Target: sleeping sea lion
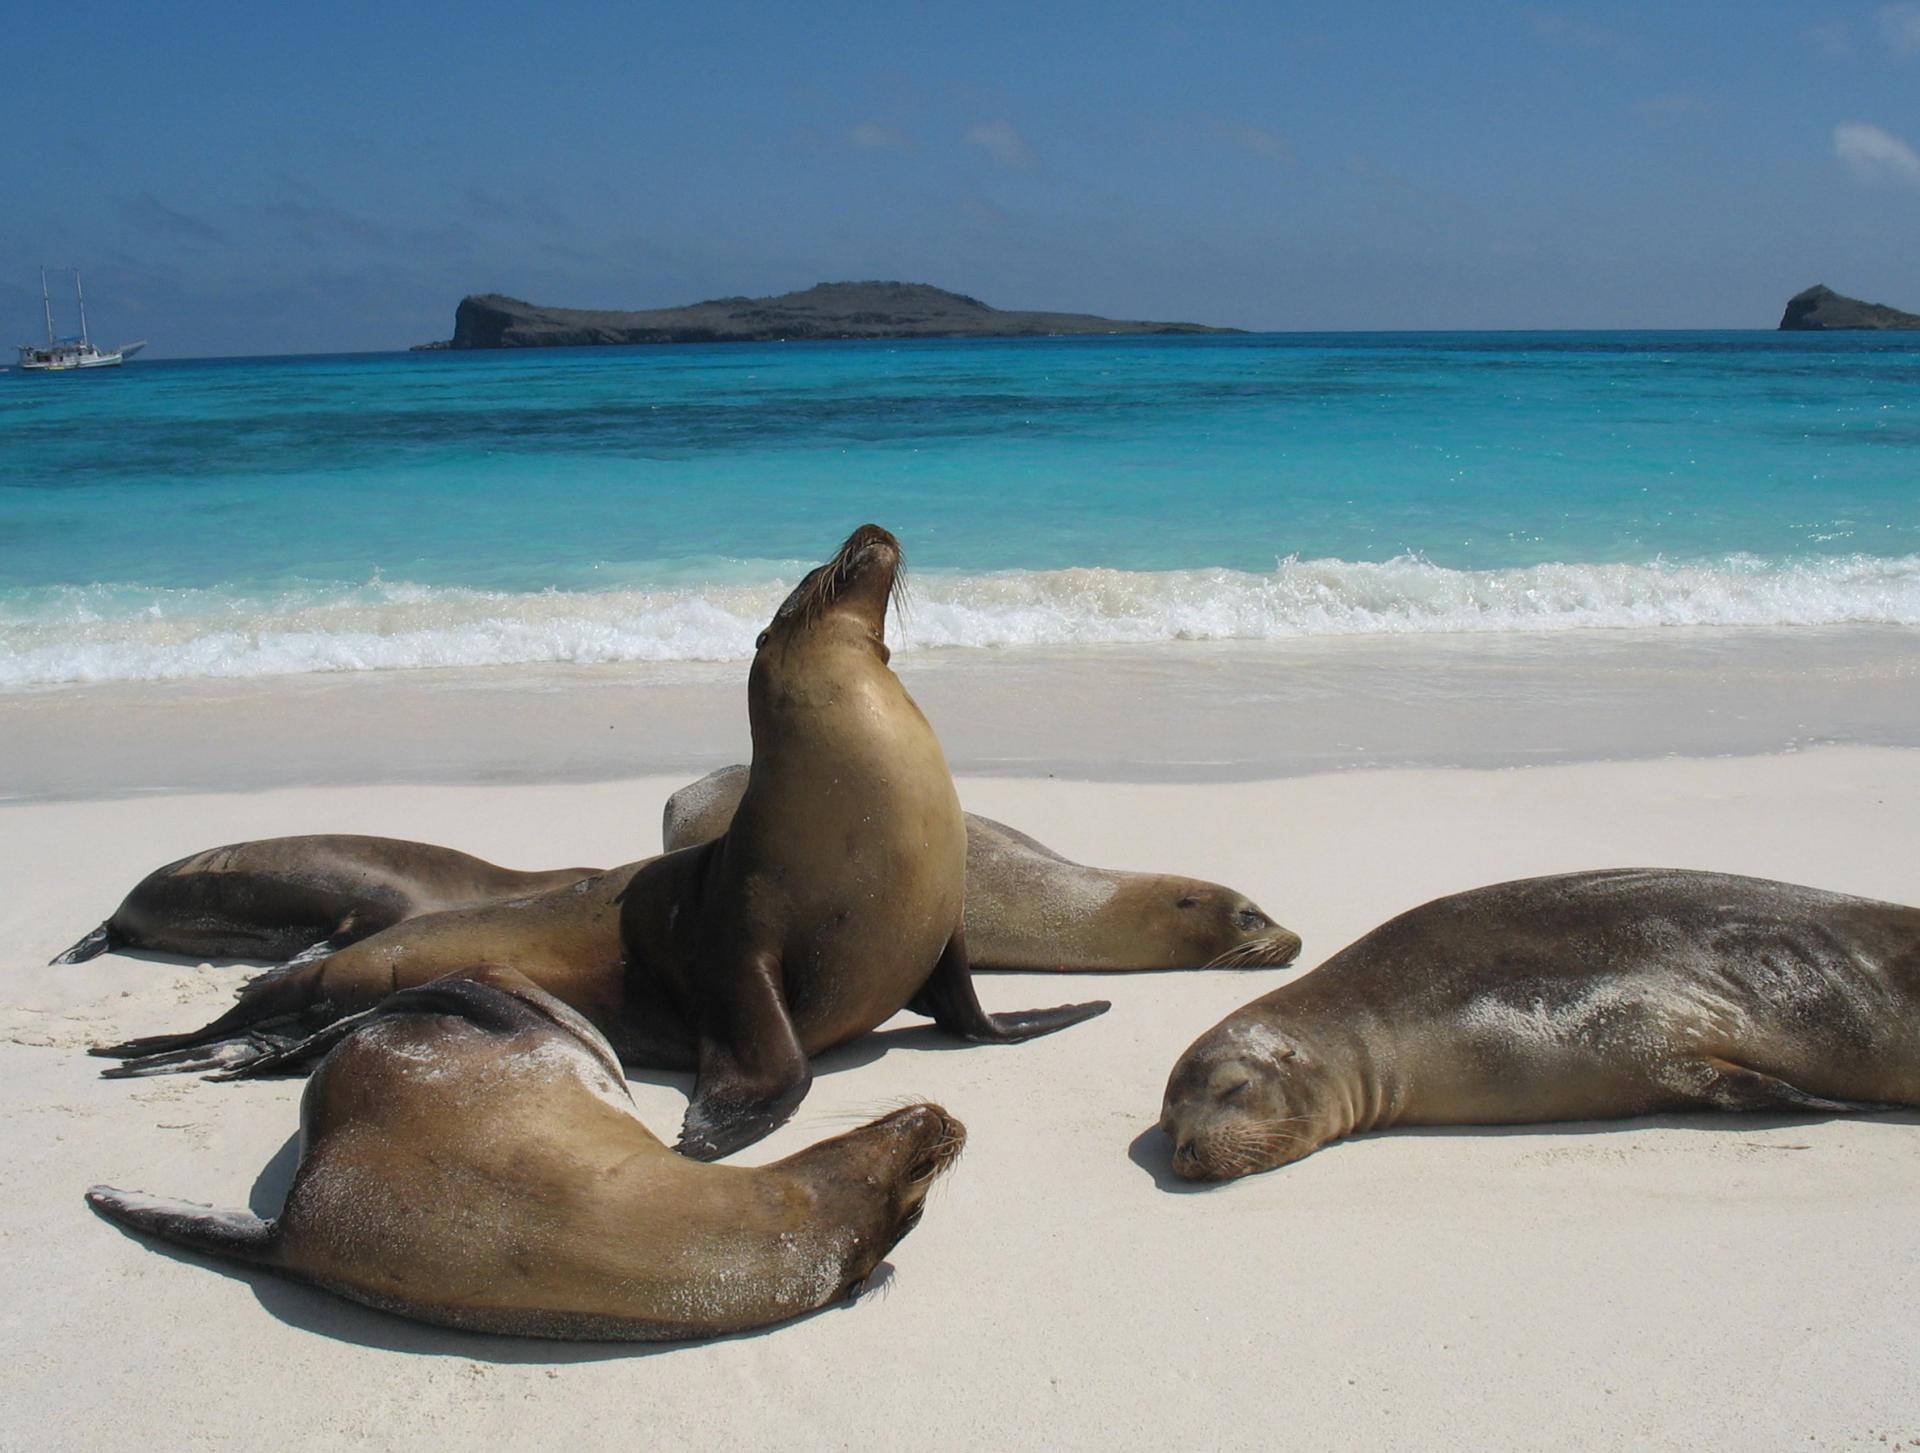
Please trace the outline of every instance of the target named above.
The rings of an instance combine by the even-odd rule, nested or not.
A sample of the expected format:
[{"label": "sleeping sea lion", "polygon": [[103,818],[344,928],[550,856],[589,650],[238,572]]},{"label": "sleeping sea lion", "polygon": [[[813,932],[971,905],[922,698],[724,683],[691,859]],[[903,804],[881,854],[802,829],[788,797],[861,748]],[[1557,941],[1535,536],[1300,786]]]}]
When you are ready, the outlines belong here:
[{"label": "sleeping sea lion", "polygon": [[107,920],[51,962],[76,964],[113,949],[130,948],[202,957],[286,959],[320,943],[339,948],[419,914],[519,896],[578,881],[596,871],[584,867],[519,873],[448,848],[391,838],[330,834],[260,839],[201,851],[159,868],[138,883]]},{"label": "sleeping sea lion", "polygon": [[476,963],[512,966],[589,1017],[628,1063],[697,1070],[697,1083],[678,1149],[711,1159],[762,1137],[789,1116],[810,1084],[809,1057],[876,1027],[904,1007],[931,1017],[947,1031],[977,1042],[1014,1042],[1054,1031],[1106,1011],[1106,1001],[998,1016],[981,1009],[971,981],[962,925],[966,832],[946,762],[930,726],[889,668],[883,628],[898,579],[900,546],[888,532],[869,524],[797,586],[758,641],[748,687],[754,754],[750,782],[732,826],[718,839],[515,902],[412,920],[336,954],[286,965],[248,984],[235,1008],[202,1030],[99,1048],[94,1052],[134,1061],[111,1074],[297,1066],[300,1039],[394,991]]},{"label": "sleeping sea lion", "polygon": [[1230,1014],[1180,1056],[1166,1088],[1161,1125],[1174,1144],[1173,1169],[1191,1179],[1223,1180],[1287,1164],[1338,1138],[1397,1125],[1496,1124],[1583,1120],[1705,1109],[1838,1113],[1920,1104],[1920,910],[1777,882],[1697,871],[1621,869],[1513,881],[1441,898],[1391,920],[1300,978]]},{"label": "sleeping sea lion", "polygon": [[919,1103],[761,1169],[705,1166],[671,1153],[639,1120],[611,1046],[575,1012],[512,972],[481,971],[398,993],[342,1029],[303,1094],[300,1163],[276,1219],[95,1186],[86,1199],[110,1220],[201,1253],[260,1267],[404,1317],[462,1329],[550,1338],[660,1340],[709,1337],[771,1325],[851,1296],[920,1217],[930,1183],[956,1159],[965,1130],[936,1106]]},{"label": "sleeping sea lion", "polygon": [[[1070,861],[1029,836],[989,818],[967,813],[966,897],[964,922],[973,969],[1072,972],[1282,966],[1293,961],[1302,946],[1298,936],[1277,924],[1245,896],[1221,885],[1187,877],[1094,868]],[[747,785],[748,767],[737,765],[716,770],[670,796],[663,812],[663,843],[668,852],[710,840],[727,829]]]},{"label": "sleeping sea lion", "polygon": [[508,966],[585,1017],[608,1037],[628,1062],[655,1063],[626,1052],[626,958],[620,935],[620,899],[636,872],[655,860],[649,858],[528,897],[420,915],[341,949],[304,954],[248,980],[233,1007],[198,1031],[142,1038],[90,1051],[126,1061],[102,1073],[110,1079],[214,1069],[257,1074],[302,1070],[315,1059],[311,1037],[379,1004],[389,993],[426,984],[473,965]]}]

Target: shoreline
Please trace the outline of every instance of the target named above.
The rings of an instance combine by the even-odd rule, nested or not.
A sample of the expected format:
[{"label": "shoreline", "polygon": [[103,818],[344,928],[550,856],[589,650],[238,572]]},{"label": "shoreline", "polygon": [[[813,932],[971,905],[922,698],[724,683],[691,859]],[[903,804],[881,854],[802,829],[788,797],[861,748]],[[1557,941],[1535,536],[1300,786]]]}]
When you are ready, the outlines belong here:
[{"label": "shoreline", "polygon": [[[1920,630],[1897,626],[1567,631],[901,652],[894,665],[936,727],[956,774],[1120,781],[1233,783],[1366,768],[1467,767],[1780,753],[1827,745],[1920,747]],[[691,778],[748,756],[743,661],[337,673],[23,689],[0,693],[0,801],[55,801],[307,785],[607,782],[659,774]]]}]

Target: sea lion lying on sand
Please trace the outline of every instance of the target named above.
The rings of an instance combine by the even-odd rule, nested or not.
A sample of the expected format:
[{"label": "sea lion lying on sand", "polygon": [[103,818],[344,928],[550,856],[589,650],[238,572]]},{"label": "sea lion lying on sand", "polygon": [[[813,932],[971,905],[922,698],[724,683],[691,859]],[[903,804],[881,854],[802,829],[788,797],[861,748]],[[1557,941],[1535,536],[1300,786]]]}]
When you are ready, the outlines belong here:
[{"label": "sea lion lying on sand", "polygon": [[[1195,878],[1094,868],[1072,862],[1027,835],[994,820],[969,813],[964,815],[967,834],[965,926],[970,959],[974,970],[1101,971],[1283,966],[1297,957],[1302,941],[1237,891]],[[746,789],[749,768],[737,765],[716,770],[670,796],[663,813],[663,845],[670,851],[708,841],[726,830]]]},{"label": "sea lion lying on sand", "polygon": [[[402,988],[477,961],[514,967],[589,1017],[629,1063],[697,1070],[697,1083],[678,1149],[710,1159],[758,1139],[790,1115],[810,1084],[809,1057],[873,1029],[904,1007],[929,1016],[950,1033],[979,1042],[1014,1042],[1064,1028],[1107,1010],[1106,1001],[998,1016],[986,1014],[973,991],[962,923],[966,835],[950,774],[931,728],[889,667],[883,630],[901,559],[897,540],[869,524],[794,589],[758,642],[748,688],[754,752],[749,783],[731,827],[715,840],[515,903],[414,920],[332,956],[286,966],[249,984],[234,1009],[202,1030],[96,1049],[96,1053],[138,1060],[121,1072],[298,1064],[297,1039]],[[618,942],[605,930],[608,906],[619,906]]]},{"label": "sea lion lying on sand", "polygon": [[301,1157],[283,1208],[274,1220],[96,1185],[86,1199],[107,1218],[202,1254],[254,1265],[415,1320],[478,1331],[559,1338],[657,1340],[709,1337],[771,1325],[852,1295],[920,1217],[930,1182],[953,1163],[965,1130],[936,1105],[916,1104],[761,1169],[704,1166],[672,1153],[639,1121],[611,1047],[583,1018],[515,973],[494,969],[399,992],[340,1030],[303,1095]]},{"label": "sea lion lying on sand", "polygon": [[1173,1169],[1189,1179],[1224,1180],[1287,1164],[1345,1136],[1398,1125],[1497,1124],[1581,1120],[1703,1109],[1841,1113],[1920,1104],[1920,910],[1771,881],[1694,871],[1621,869],[1513,881],[1441,898],[1387,922],[1305,975],[1230,1014],[1183,1053],[1168,1081],[1160,1124],[1173,1143]]},{"label": "sea lion lying on sand", "polygon": [[398,839],[332,834],[261,839],[204,850],[159,868],[138,883],[107,920],[51,962],[76,964],[113,949],[128,948],[195,956],[284,960],[314,946],[342,947],[419,914],[516,897],[575,882],[598,870],[581,868],[517,873],[452,849]]},{"label": "sea lion lying on sand", "polygon": [[[586,878],[576,884],[505,902],[421,915],[337,951],[303,955],[247,981],[233,1007],[198,1031],[138,1039],[91,1051],[127,1061],[102,1073],[117,1078],[214,1069],[229,1077],[304,1069],[316,1058],[307,1038],[377,1005],[390,993],[423,985],[477,963],[508,966],[585,1017],[628,1063],[657,1063],[638,1052],[628,1033],[627,964],[620,933],[620,900],[636,872],[657,860],[647,859]],[[692,1068],[691,1056],[683,1052],[669,1067]]]},{"label": "sea lion lying on sand", "polygon": [[[604,870],[583,867],[531,872],[507,870],[449,848],[407,840],[351,835],[317,835],[255,840],[206,850],[161,867],[137,884],[110,918],[52,962],[77,963],[121,947],[196,957],[285,960],[302,952],[338,950],[421,915],[514,900],[575,883]],[[1065,972],[1281,966],[1296,958],[1301,942],[1240,893],[1200,879],[1092,868],[1066,859],[1029,836],[991,819],[967,813],[967,893],[964,921],[974,969]],[[673,794],[664,808],[663,839],[667,851],[705,843],[725,831],[746,788],[747,766],[724,767]]]}]

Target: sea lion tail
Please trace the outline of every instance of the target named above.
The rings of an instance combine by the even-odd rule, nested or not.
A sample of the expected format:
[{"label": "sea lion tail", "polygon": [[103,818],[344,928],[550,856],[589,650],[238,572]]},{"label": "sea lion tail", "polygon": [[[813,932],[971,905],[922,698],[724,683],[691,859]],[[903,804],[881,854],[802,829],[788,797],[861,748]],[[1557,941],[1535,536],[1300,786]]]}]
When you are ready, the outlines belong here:
[{"label": "sea lion tail", "polygon": [[97,1185],[86,1191],[86,1201],[95,1211],[122,1226],[201,1253],[256,1264],[270,1263],[273,1259],[273,1224],[247,1212],[217,1210],[190,1202]]},{"label": "sea lion tail", "polygon": [[50,965],[73,964],[87,961],[121,945],[123,941],[115,934],[111,926],[111,920],[106,920],[69,948],[49,961]]}]

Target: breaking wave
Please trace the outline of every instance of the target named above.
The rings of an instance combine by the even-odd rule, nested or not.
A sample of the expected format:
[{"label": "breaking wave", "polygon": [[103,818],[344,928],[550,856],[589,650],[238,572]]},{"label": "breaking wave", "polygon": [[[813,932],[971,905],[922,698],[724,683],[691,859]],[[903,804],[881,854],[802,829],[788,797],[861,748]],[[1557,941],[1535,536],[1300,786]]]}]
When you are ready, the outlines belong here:
[{"label": "breaking wave", "polygon": [[[1859,555],[1783,560],[1737,555],[1706,563],[1550,564],[1495,570],[1456,570],[1408,555],[1377,563],[1287,558],[1265,573],[1215,569],[1138,572],[1099,568],[913,576],[909,610],[894,636],[898,648],[1063,646],[1174,641],[1265,640],[1322,636],[1705,626],[1807,626],[1851,623],[1920,624],[1920,556],[1883,558]],[[292,590],[270,595],[98,585],[8,592],[0,601],[0,687],[517,664],[741,660],[799,573],[785,567],[762,581],[587,592],[510,593],[386,582]]]}]

